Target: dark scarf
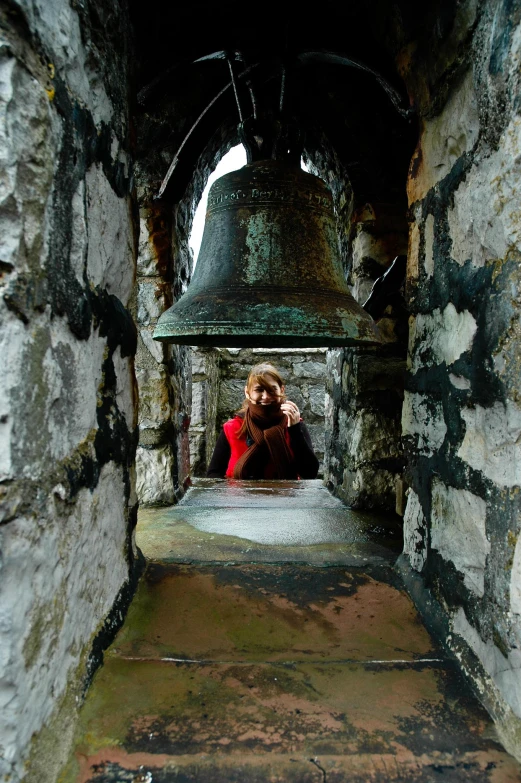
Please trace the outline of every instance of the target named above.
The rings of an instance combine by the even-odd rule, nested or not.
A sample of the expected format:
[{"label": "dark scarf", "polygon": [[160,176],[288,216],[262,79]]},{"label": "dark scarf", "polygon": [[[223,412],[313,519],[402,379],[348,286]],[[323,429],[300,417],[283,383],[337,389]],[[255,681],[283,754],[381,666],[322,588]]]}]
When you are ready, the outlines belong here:
[{"label": "dark scarf", "polygon": [[237,479],[244,479],[251,475],[251,469],[256,463],[263,450],[267,450],[275,467],[275,477],[279,479],[296,479],[297,475],[293,462],[293,458],[285,437],[286,421],[286,415],[280,411],[280,404],[276,403],[266,406],[256,405],[250,402],[245,414],[245,429],[254,442],[238,460],[234,468],[233,477]]}]

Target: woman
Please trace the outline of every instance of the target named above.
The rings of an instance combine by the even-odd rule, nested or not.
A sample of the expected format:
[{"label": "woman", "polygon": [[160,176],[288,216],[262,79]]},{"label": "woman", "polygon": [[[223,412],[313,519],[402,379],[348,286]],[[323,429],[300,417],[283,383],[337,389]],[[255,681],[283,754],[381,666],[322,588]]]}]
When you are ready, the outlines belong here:
[{"label": "woman", "polygon": [[315,479],[318,472],[318,459],[314,454],[308,430],[302,421],[297,405],[285,398],[283,380],[274,366],[265,363],[254,366],[250,372],[245,389],[245,399],[242,406],[233,419],[226,422],[218,439],[207,473],[209,478],[262,479]]}]

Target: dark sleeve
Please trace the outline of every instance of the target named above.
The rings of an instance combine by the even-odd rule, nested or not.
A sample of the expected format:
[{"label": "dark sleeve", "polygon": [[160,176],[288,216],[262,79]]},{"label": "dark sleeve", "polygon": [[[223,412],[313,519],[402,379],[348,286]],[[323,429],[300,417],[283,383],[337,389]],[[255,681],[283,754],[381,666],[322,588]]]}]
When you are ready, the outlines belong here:
[{"label": "dark sleeve", "polygon": [[217,440],[213,454],[206,475],[209,478],[224,478],[229,462],[231,454],[231,451],[229,443],[223,430]]},{"label": "dark sleeve", "polygon": [[319,461],[314,453],[309,432],[303,421],[288,428],[291,446],[294,455],[298,475],[303,479],[315,479],[318,473]]}]

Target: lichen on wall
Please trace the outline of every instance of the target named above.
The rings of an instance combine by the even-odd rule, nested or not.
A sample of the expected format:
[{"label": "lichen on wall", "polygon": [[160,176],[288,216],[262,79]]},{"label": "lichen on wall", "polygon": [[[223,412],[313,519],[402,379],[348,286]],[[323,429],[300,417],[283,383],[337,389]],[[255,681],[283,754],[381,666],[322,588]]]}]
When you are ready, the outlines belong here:
[{"label": "lichen on wall", "polygon": [[500,0],[479,5],[468,0],[458,7],[450,34],[433,49],[425,39],[405,48],[399,57],[403,73],[420,114],[420,135],[409,173],[408,189],[411,221],[407,289],[411,318],[406,396],[402,421],[408,458],[408,477],[411,484],[406,512],[406,554],[410,568],[421,573],[426,586],[445,610],[451,632],[447,640],[495,718],[505,747],[521,758],[521,702],[519,696],[519,651],[521,647],[521,617],[519,613],[520,452],[521,414],[519,387],[521,349],[519,319],[521,303],[519,186],[521,171],[521,119],[520,114],[521,10],[518,4]]},{"label": "lichen on wall", "polygon": [[136,500],[132,465],[135,451],[136,425],[133,358],[137,339],[128,307],[135,266],[132,178],[127,112],[129,31],[122,8],[109,9],[104,3],[75,4],[67,1],[21,0],[0,7],[0,292],[0,354],[2,358],[0,409],[0,780],[53,782],[67,754],[76,712],[87,680],[131,593],[137,554],[132,542]]}]

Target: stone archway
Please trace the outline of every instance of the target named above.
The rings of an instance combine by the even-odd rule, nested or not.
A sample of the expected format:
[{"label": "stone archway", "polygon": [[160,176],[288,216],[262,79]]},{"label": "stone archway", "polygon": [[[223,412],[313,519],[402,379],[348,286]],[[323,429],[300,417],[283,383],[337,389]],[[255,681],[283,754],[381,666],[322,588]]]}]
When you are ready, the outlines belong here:
[{"label": "stone archway", "polygon": [[[26,779],[53,780],[70,735],[66,731],[85,678],[123,613],[139,564],[132,540],[135,513],[133,465],[136,443],[133,361],[135,335],[129,310],[142,306],[149,321],[188,281],[186,242],[191,204],[208,169],[235,136],[233,103],[207,114],[178,170],[169,204],[159,205],[152,198],[178,144],[197,115],[219,89],[223,72],[187,66],[192,59],[230,44],[250,51],[259,40],[269,41],[268,55],[283,51],[288,29],[295,49],[343,51],[370,64],[408,94],[418,125],[402,126],[369,76],[351,79],[324,66],[309,72],[295,96],[308,134],[307,153],[336,191],[346,260],[361,268],[367,214],[396,214],[409,220],[407,300],[411,315],[403,423],[410,490],[404,517],[406,545],[401,569],[418,604],[434,616],[495,718],[505,745],[519,755],[521,704],[518,679],[521,611],[519,521],[519,247],[519,5],[511,0],[411,3],[370,2],[317,12],[311,36],[308,20],[284,7],[275,28],[267,11],[255,26],[237,21],[238,5],[171,6],[108,3],[102,0],[23,3],[13,0],[1,6],[3,182],[2,324],[5,405],[0,419],[5,445],[2,454],[2,635],[7,639],[1,674],[8,707],[3,716],[7,750],[1,772],[21,780],[32,751]],[[173,495],[183,492],[187,356],[176,351],[148,360],[168,413]],[[145,225],[140,242],[152,237],[153,255],[140,255],[141,293],[134,305],[129,301],[135,256],[138,205]],[[351,493],[360,464],[354,459],[334,467],[334,483]],[[334,389],[342,384],[354,362],[343,357]],[[336,400],[339,426],[345,412],[344,388]],[[163,429],[144,446],[159,450]],[[140,350],[145,350],[149,324],[144,324]],[[358,232],[360,255],[355,254],[354,233]]]}]

